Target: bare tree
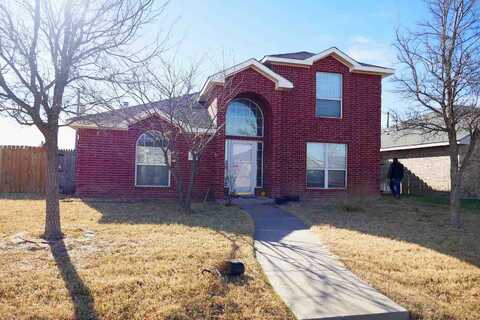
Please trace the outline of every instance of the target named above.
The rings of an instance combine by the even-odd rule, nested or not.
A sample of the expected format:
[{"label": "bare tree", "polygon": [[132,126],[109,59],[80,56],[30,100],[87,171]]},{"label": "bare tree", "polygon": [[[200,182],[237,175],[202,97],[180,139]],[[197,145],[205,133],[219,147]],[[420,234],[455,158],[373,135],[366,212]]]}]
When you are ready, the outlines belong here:
[{"label": "bare tree", "polygon": [[[462,225],[460,213],[460,200],[463,174],[468,166],[479,136],[480,113],[478,106],[480,75],[480,19],[478,2],[474,0],[434,0],[427,2],[431,16],[430,20],[420,23],[415,31],[398,32],[395,45],[398,50],[398,58],[404,69],[396,76],[395,80],[401,93],[414,102],[412,107],[403,114],[396,113],[395,116],[403,129],[415,129],[427,134],[448,134],[450,163],[451,191],[450,195],[451,223],[458,228]],[[460,146],[458,142],[462,133],[468,134],[470,139],[467,149],[460,162]]]},{"label": "bare tree", "polygon": [[[64,0],[60,1],[2,0],[0,4],[0,112],[11,117],[23,125],[36,126],[44,136],[47,156],[46,201],[46,220],[44,237],[49,240],[55,240],[62,237],[59,208],[58,175],[58,130],[60,126],[65,125],[64,120],[77,112],[77,102],[75,98],[78,90],[90,87],[101,87],[100,83],[129,69],[131,65],[144,62],[150,56],[144,52],[156,53],[160,47],[157,42],[146,48],[139,45],[139,37],[141,29],[154,20],[162,10],[154,6],[154,0]],[[82,112],[87,112],[89,108],[96,106],[94,101],[82,101],[87,108],[82,108]]]},{"label": "bare tree", "polygon": [[[99,127],[110,127],[112,120],[116,123],[123,122],[127,127],[134,126],[144,132],[150,132],[153,137],[158,140],[157,146],[161,148],[167,169],[171,172],[174,179],[178,203],[186,212],[191,212],[192,195],[198,173],[200,163],[209,145],[224,129],[224,122],[219,119],[217,107],[219,100],[227,100],[235,96],[240,82],[238,76],[235,85],[229,78],[225,80],[220,90],[205,90],[203,97],[199,96],[197,81],[199,73],[200,62],[195,62],[189,67],[184,67],[175,63],[175,59],[164,59],[160,54],[155,61],[150,61],[132,70],[128,73],[112,77],[109,89],[119,101],[104,100],[101,109],[109,111],[101,113],[95,117],[84,118],[84,120]],[[100,101],[103,93],[92,91],[86,94],[94,95],[91,100]],[[122,108],[121,99],[131,100],[136,106]],[[185,161],[185,150],[188,150],[188,161]],[[216,75],[222,74],[224,69]]]},{"label": "bare tree", "polygon": [[227,201],[226,205],[228,206],[232,205],[233,197],[234,196],[236,192],[235,187],[235,182],[237,178],[238,175],[235,169],[230,167],[227,161],[225,161],[226,172],[225,179],[225,184],[228,189],[227,192]]}]

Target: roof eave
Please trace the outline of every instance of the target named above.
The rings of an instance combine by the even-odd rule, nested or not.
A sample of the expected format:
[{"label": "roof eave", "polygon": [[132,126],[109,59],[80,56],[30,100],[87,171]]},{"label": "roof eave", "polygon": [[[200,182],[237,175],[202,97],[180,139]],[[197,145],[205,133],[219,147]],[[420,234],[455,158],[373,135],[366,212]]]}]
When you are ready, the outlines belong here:
[{"label": "roof eave", "polygon": [[251,68],[255,70],[274,82],[276,90],[292,89],[294,87],[292,82],[283,77],[255,59],[249,59],[241,63],[231,67],[227,69],[222,72],[217,73],[208,77],[201,90],[199,96],[199,101],[204,102],[206,99],[206,95],[211,87],[215,85],[225,85],[225,79],[233,75],[249,68]]},{"label": "roof eave", "polygon": [[68,125],[68,126],[75,130],[80,129],[93,129],[114,130],[118,130],[122,131],[124,130],[128,130],[128,126],[120,125],[101,125],[94,123],[88,123],[74,122]]},{"label": "roof eave", "polygon": [[[381,152],[392,151],[409,150],[413,149],[428,148],[434,147],[449,146],[449,142],[448,141],[444,141],[442,142],[428,143],[424,144],[408,145],[400,146],[396,146],[381,148],[380,150]],[[461,145],[465,145],[469,143],[464,139],[468,137],[463,137],[465,138],[459,139],[457,143]]]},{"label": "roof eave", "polygon": [[395,69],[381,67],[383,68],[373,67],[368,67],[362,66],[360,67],[351,69],[351,72],[358,73],[362,73],[378,75],[382,76],[382,78],[385,78],[390,76],[394,74],[395,73]]},{"label": "roof eave", "polygon": [[[133,117],[129,119],[126,119],[114,125],[105,125],[91,121],[92,122],[82,121],[75,121],[69,124],[70,127],[74,129],[88,129],[111,130],[128,130],[130,126],[153,116],[157,116],[170,123],[175,126],[182,126],[182,123],[180,121],[177,123],[173,123],[165,113],[159,111],[151,112],[146,112],[144,111]],[[210,133],[211,129],[207,129],[198,127],[192,127],[190,133]]]}]

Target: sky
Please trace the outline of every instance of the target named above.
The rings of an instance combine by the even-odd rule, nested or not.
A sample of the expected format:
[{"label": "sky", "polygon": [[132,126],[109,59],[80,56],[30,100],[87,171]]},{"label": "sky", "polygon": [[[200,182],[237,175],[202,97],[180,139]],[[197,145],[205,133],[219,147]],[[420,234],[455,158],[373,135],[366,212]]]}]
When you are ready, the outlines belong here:
[{"label": "sky", "polygon": [[[300,1],[282,0],[222,0],[171,0],[163,14],[155,25],[150,26],[151,30],[144,30],[146,40],[152,32],[170,30],[169,40],[170,54],[176,54],[176,62],[202,61],[200,79],[204,79],[220,67],[238,63],[250,58],[262,59],[263,55],[300,51],[320,52],[334,45],[358,61],[396,68],[396,50],[393,46],[396,28],[414,28],[417,23],[429,15],[423,2],[418,0],[400,1],[388,0],[376,1],[364,0],[360,1],[318,0]],[[37,128],[21,126],[9,119],[0,116],[0,145],[29,145],[36,146],[42,144],[43,138]],[[395,93],[393,84],[388,78],[383,80],[382,110],[384,114],[391,109],[402,109],[406,103]],[[61,148],[74,148],[75,138],[74,129],[62,128],[59,133],[59,144]]]}]

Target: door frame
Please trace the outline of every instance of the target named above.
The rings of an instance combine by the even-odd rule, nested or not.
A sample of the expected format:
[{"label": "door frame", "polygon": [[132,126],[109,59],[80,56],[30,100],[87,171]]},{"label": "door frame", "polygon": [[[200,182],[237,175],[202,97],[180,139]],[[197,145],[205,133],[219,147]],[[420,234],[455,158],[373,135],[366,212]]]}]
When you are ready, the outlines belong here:
[{"label": "door frame", "polygon": [[252,169],[250,176],[251,187],[249,191],[243,192],[235,192],[235,194],[242,195],[250,195],[255,194],[257,171],[257,151],[258,145],[257,145],[259,141],[255,140],[231,139],[226,139],[225,153],[227,160],[227,166],[226,171],[230,170],[232,163],[232,158],[233,144],[246,144],[251,145],[252,149],[252,155],[251,159]]}]

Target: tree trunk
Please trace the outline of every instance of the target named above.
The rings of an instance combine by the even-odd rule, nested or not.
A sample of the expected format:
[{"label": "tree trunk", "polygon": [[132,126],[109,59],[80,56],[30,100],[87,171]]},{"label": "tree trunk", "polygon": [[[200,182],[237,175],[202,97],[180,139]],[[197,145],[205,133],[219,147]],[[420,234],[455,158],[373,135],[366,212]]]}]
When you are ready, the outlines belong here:
[{"label": "tree trunk", "polygon": [[184,187],[182,177],[181,178],[179,174],[174,174],[174,176],[176,184],[177,202],[180,207],[184,207],[185,198],[184,195]]},{"label": "tree trunk", "polygon": [[450,203],[451,223],[452,225],[457,228],[461,228],[463,225],[460,213],[460,191],[458,187],[453,187],[456,189],[451,191],[450,199]]},{"label": "tree trunk", "polygon": [[462,222],[460,212],[461,185],[461,174],[458,169],[459,164],[458,161],[458,155],[452,153],[450,156],[451,163],[450,174],[451,181],[450,204],[450,215],[451,223],[454,227],[458,228],[462,228]]},{"label": "tree trunk", "polygon": [[184,184],[181,175],[181,171],[179,167],[180,165],[178,161],[177,162],[177,157],[175,157],[175,164],[170,166],[170,170],[173,175],[173,176],[175,183],[176,194],[177,202],[178,205],[183,208],[184,206]]},{"label": "tree trunk", "polygon": [[46,214],[44,238],[49,241],[54,241],[63,238],[63,235],[61,229],[59,203],[59,187],[58,166],[59,162],[58,153],[58,128],[50,129],[48,133],[44,135],[46,142],[47,163],[46,174]]},{"label": "tree trunk", "polygon": [[188,211],[191,211],[191,202],[193,188],[197,170],[197,166],[198,166],[196,157],[195,155],[192,161],[190,174],[190,178],[187,191],[185,198],[184,208]]}]

